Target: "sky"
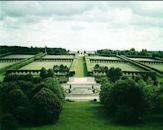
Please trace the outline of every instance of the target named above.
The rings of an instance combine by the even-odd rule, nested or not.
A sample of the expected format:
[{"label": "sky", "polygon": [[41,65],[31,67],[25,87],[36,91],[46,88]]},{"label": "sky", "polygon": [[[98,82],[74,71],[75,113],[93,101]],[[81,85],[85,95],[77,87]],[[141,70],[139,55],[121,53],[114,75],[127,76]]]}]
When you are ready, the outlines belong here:
[{"label": "sky", "polygon": [[118,1],[61,1],[9,1],[5,2],[0,0],[0,45],[14,45],[40,47],[62,47],[71,50],[86,50],[109,49],[127,49],[134,48],[137,50],[145,49],[152,50],[163,50],[163,1],[132,1],[128,2]]}]

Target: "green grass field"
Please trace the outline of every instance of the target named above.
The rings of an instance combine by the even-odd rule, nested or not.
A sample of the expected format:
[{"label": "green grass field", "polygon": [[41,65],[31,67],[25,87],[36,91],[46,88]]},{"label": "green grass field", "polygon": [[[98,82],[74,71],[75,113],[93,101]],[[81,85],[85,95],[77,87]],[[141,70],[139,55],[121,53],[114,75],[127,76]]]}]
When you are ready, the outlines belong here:
[{"label": "green grass field", "polygon": [[11,59],[14,58],[12,59],[17,58],[19,59],[20,57],[20,59],[25,58],[29,58],[35,55],[18,55],[14,54],[16,55],[9,55],[2,58],[3,59]]},{"label": "green grass field", "polygon": [[159,70],[163,72],[163,64],[145,64],[151,67]]},{"label": "green grass field", "polygon": [[91,67],[92,70],[93,68],[96,64],[99,64],[101,66],[107,66],[108,68],[115,67],[115,68],[118,67],[122,69],[122,71],[144,71],[144,70],[136,66],[129,63],[116,63],[112,62],[104,63],[100,63],[96,62],[98,63],[89,63],[92,64],[88,67]]},{"label": "green grass field", "polygon": [[11,61],[13,62],[0,62],[0,69],[13,64],[17,62],[15,61]]},{"label": "green grass field", "polygon": [[106,60],[121,60],[121,59],[115,56],[110,57],[100,56],[89,56],[89,59],[93,59]]},{"label": "green grass field", "polygon": [[150,117],[147,117],[147,118],[144,123],[138,125],[130,126],[124,126],[118,125],[111,121],[110,117],[108,116],[106,111],[103,106],[99,103],[91,102],[66,102],[66,103],[62,112],[60,118],[56,124],[49,125],[45,126],[35,127],[21,128],[18,130],[161,130],[163,129],[163,125],[162,121],[163,119],[163,115],[154,115]]},{"label": "green grass field", "polygon": [[76,68],[75,75],[77,77],[81,77],[86,76],[87,71],[86,73],[86,67],[85,63],[84,58],[83,56],[78,56],[78,60],[76,64]]},{"label": "green grass field", "polygon": [[129,58],[129,59],[137,61],[159,61],[151,58],[150,58]]},{"label": "green grass field", "polygon": [[45,69],[53,68],[54,65],[62,65],[60,64],[67,65],[69,68],[71,64],[71,62],[60,62],[56,61],[58,62],[52,61],[37,61],[33,62],[19,69],[22,70],[39,70],[43,67],[47,68]]},{"label": "green grass field", "polygon": [[75,57],[72,55],[47,55],[43,57],[43,59],[47,59],[51,58],[56,59],[63,59],[61,58],[68,59],[73,59]]}]

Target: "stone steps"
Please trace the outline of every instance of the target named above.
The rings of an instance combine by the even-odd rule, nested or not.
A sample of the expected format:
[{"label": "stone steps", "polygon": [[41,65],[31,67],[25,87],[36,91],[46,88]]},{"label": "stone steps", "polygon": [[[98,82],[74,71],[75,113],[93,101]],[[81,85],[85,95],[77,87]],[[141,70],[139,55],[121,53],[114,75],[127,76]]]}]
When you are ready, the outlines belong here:
[{"label": "stone steps", "polygon": [[92,100],[96,99],[94,100],[99,100],[99,93],[98,93],[100,90],[100,84],[97,84],[94,77],[70,77],[68,82],[65,84],[63,84],[64,89],[67,91],[66,98],[67,100],[82,101],[88,101]]}]

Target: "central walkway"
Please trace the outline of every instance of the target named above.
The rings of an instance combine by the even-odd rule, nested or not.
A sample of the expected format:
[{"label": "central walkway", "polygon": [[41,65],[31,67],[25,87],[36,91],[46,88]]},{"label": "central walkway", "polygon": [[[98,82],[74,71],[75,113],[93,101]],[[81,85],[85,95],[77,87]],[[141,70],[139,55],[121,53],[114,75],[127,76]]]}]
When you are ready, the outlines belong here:
[{"label": "central walkway", "polygon": [[65,84],[63,84],[63,86],[66,92],[66,99],[78,101],[86,101],[95,100],[93,99],[99,100],[99,98],[100,84],[97,84],[94,77],[87,77],[87,71],[85,57],[85,56],[81,54],[77,55],[79,54],[76,55],[77,61],[75,65],[76,66],[75,73],[74,77],[69,77],[69,81]]},{"label": "central walkway", "polygon": [[75,73],[75,77],[82,77],[87,76],[86,66],[85,57],[83,55],[79,55],[77,64],[77,68]]}]

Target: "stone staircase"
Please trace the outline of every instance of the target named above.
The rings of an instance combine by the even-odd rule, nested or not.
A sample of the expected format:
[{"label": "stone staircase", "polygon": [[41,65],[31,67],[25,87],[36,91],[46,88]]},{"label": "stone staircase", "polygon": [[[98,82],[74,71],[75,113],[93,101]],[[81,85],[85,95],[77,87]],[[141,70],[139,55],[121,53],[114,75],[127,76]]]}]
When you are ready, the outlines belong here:
[{"label": "stone staircase", "polygon": [[94,77],[70,77],[68,82],[65,84],[63,84],[63,86],[67,93],[66,95],[66,99],[78,101],[86,101],[95,100],[93,99],[99,100],[99,94],[100,88],[100,84],[97,84]]},{"label": "stone staircase", "polygon": [[93,84],[91,85],[96,84],[96,82],[94,78],[95,77],[70,77],[68,82],[66,83],[71,85],[72,84]]}]

